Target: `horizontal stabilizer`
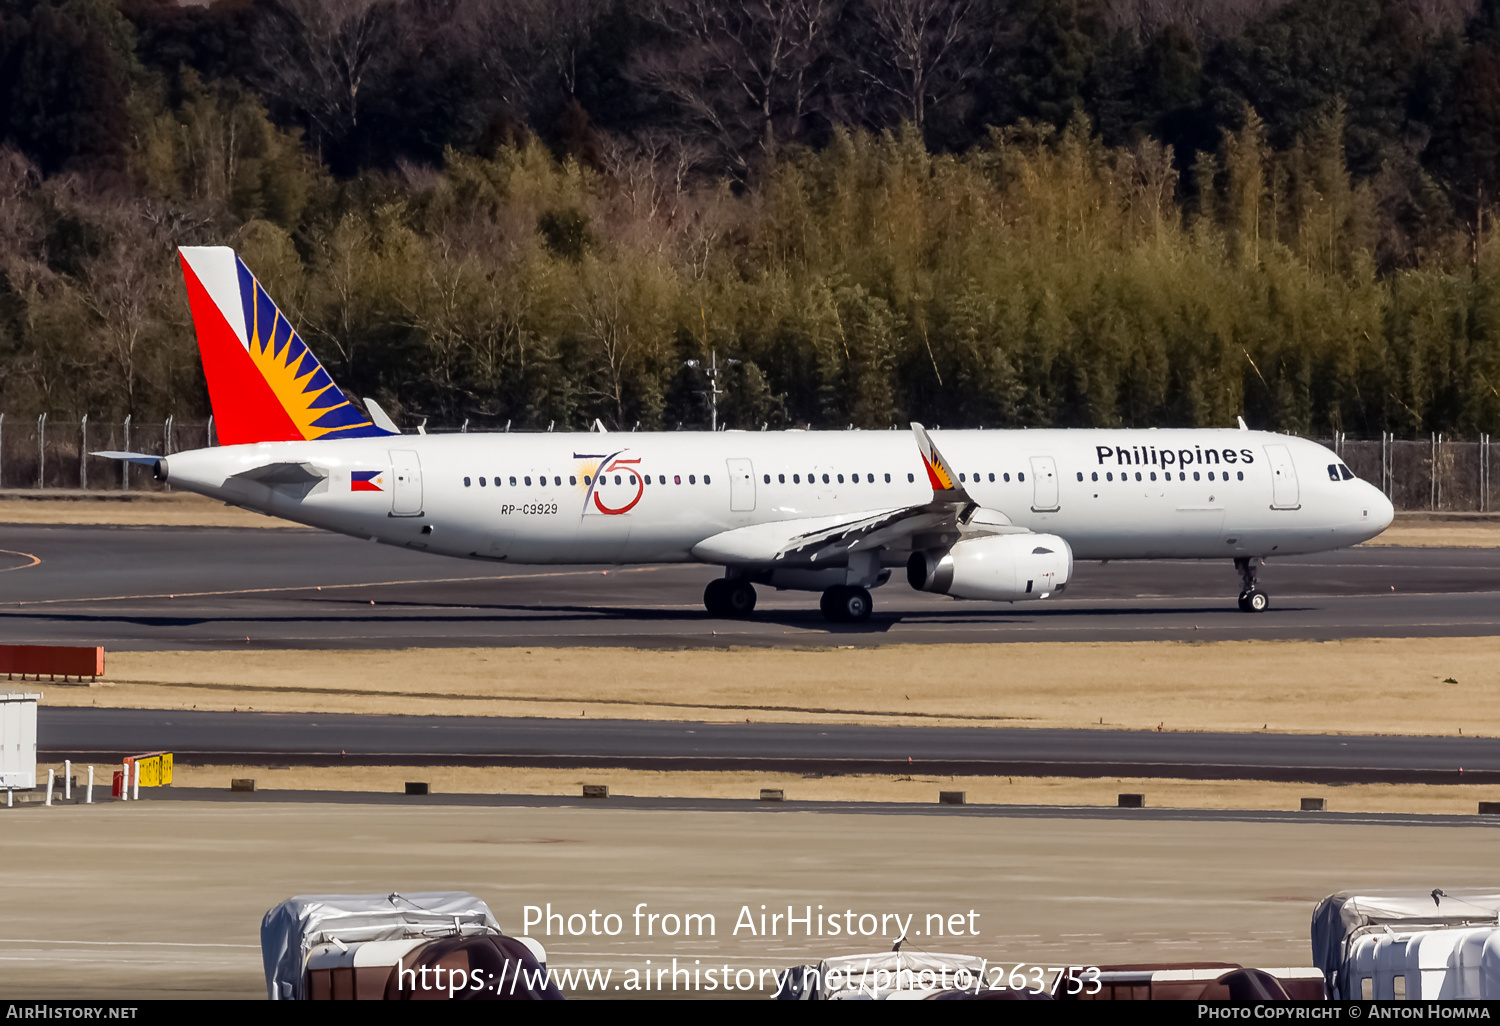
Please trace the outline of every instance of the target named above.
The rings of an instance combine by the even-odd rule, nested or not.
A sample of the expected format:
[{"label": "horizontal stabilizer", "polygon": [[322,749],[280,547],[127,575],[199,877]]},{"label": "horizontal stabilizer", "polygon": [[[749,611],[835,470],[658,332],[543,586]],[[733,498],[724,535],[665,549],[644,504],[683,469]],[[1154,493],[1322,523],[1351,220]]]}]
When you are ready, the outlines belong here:
[{"label": "horizontal stabilizer", "polygon": [[92,456],[130,462],[153,467],[162,457],[156,455],[123,451],[102,451],[89,453]]},{"label": "horizontal stabilizer", "polygon": [[302,461],[273,462],[232,476],[238,478],[252,480],[269,485],[306,485],[326,479],[329,473],[327,469]]}]

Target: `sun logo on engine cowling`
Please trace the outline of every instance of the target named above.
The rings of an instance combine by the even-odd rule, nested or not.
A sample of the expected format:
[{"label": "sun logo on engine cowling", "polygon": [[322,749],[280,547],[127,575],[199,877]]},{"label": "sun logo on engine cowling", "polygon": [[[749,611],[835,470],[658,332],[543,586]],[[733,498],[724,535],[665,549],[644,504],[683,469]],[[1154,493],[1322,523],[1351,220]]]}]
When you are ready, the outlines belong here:
[{"label": "sun logo on engine cowling", "polygon": [[[620,450],[608,455],[574,453],[574,459],[598,462],[591,465],[586,464],[583,469],[584,480],[587,484],[582,513],[586,514],[595,512],[606,515],[620,515],[630,512],[644,496],[645,480],[638,470],[641,458],[621,459],[624,450]],[[628,476],[628,482],[636,488],[635,494],[624,505],[616,506],[607,505],[599,491],[606,475],[617,471]]]}]

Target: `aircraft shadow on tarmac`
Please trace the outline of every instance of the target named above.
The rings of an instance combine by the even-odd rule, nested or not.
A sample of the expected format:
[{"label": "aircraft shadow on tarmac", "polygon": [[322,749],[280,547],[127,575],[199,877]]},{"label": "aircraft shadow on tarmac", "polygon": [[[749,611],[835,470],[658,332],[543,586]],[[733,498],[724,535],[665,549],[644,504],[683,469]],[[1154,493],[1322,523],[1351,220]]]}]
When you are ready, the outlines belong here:
[{"label": "aircraft shadow on tarmac", "polygon": [[[410,612],[382,612],[378,603],[372,612],[359,615],[323,614],[273,615],[225,612],[217,615],[130,613],[44,612],[0,613],[0,617],[15,622],[47,621],[72,624],[127,624],[143,628],[165,630],[231,624],[271,626],[283,624],[322,625],[453,625],[554,624],[601,621],[677,624],[743,623],[845,634],[880,634],[904,623],[940,626],[1024,626],[1044,619],[1055,622],[1100,618],[1109,619],[1178,616],[1215,619],[1246,616],[1231,606],[1216,607],[1169,605],[1127,607],[1080,605],[1059,605],[1044,609],[979,611],[971,609],[875,612],[867,622],[850,624],[829,623],[816,609],[765,609],[744,620],[721,620],[699,610],[565,604],[493,604],[424,602]],[[1277,607],[1279,613],[1306,612],[1310,607]],[[319,602],[355,607],[354,601],[323,599]],[[365,599],[357,608],[370,609]]]}]

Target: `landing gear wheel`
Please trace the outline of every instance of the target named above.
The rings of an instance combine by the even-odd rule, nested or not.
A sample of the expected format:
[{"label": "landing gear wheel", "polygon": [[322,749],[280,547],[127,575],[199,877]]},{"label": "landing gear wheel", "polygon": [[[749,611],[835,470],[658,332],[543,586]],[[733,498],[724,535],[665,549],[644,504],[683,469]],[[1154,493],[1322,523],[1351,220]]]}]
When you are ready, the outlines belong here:
[{"label": "landing gear wheel", "polygon": [[754,610],[757,598],[755,589],[748,581],[724,582],[729,585],[723,592],[724,615],[739,618],[748,617]]},{"label": "landing gear wheel", "polygon": [[819,604],[826,618],[834,622],[858,623],[867,620],[872,612],[873,604],[869,591],[862,587],[848,586],[836,586],[826,590]]},{"label": "landing gear wheel", "polygon": [[1260,560],[1247,557],[1239,557],[1234,560],[1235,567],[1241,577],[1242,587],[1238,602],[1240,611],[1260,613],[1269,607],[1269,596],[1257,586],[1257,571]]},{"label": "landing gear wheel", "polygon": [[728,600],[728,593],[731,583],[723,578],[717,578],[709,582],[705,589],[703,600],[705,607],[709,614],[721,617],[729,615]]}]

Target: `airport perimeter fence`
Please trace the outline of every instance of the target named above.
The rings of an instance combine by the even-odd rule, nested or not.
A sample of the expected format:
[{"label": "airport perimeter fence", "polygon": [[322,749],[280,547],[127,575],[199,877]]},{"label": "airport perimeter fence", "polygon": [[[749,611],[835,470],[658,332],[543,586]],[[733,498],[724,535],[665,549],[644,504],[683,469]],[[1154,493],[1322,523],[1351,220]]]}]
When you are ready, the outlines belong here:
[{"label": "airport perimeter fence", "polygon": [[[81,489],[101,491],[162,490],[150,468],[87,455],[92,452],[116,450],[161,455],[218,444],[212,421],[125,421],[61,420],[45,415],[34,418],[0,414],[0,489]],[[1473,440],[1458,440],[1437,433],[1424,440],[1398,439],[1386,433],[1378,440],[1352,440],[1341,433],[1331,438],[1314,439],[1334,450],[1357,476],[1377,485],[1390,498],[1398,511],[1493,512],[1497,498],[1491,481],[1492,440],[1486,433]],[[459,427],[426,427],[429,434],[467,431],[467,422]]]}]

